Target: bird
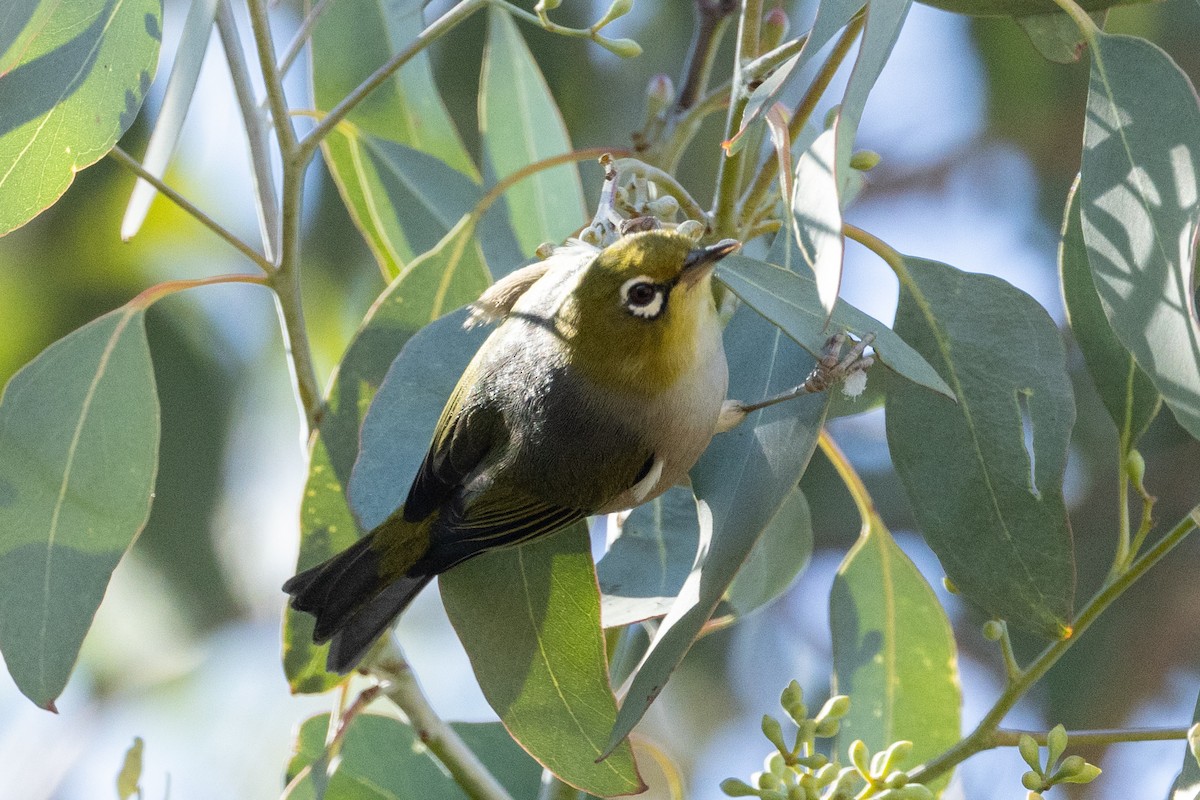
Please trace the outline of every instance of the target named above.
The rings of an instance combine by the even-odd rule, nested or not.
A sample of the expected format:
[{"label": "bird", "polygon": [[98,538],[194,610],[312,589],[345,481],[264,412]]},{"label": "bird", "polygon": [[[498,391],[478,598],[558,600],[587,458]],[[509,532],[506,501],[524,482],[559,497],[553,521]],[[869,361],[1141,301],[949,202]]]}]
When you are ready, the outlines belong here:
[{"label": "bird", "polygon": [[[785,396],[750,405],[727,400],[728,370],[712,280],[715,264],[742,246],[732,238],[701,247],[689,234],[665,227],[626,226],[633,231],[602,248],[576,240],[554,250],[549,257],[502,278],[470,306],[468,325],[498,323],[460,377],[440,416],[430,446],[401,506],[346,550],[286,581],[291,607],[314,616],[313,642],[329,642],[328,671],[346,674],[365,657],[376,640],[434,577],[479,554],[549,535],[587,516],[625,510],[650,500],[683,481],[715,434],[735,426],[748,412]],[[871,361],[852,357],[831,360],[835,373],[863,369]],[[815,374],[794,392],[823,390],[830,373]]]}]

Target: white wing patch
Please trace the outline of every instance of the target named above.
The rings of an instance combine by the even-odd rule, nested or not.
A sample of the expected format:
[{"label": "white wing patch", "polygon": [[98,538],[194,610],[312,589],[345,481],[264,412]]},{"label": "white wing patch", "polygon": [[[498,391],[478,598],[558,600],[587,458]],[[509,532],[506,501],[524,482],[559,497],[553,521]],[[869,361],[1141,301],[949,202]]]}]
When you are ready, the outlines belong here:
[{"label": "white wing patch", "polygon": [[655,456],[653,463],[646,476],[632,487],[633,496],[635,505],[641,503],[655,487],[661,478],[664,468],[664,464],[663,460]]}]

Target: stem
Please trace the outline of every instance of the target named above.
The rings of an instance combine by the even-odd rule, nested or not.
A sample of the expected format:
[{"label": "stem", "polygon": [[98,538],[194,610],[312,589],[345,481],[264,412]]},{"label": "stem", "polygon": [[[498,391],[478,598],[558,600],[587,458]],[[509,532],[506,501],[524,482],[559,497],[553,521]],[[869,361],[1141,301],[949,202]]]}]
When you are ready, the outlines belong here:
[{"label": "stem", "polygon": [[314,26],[329,4],[330,0],[318,0],[305,17],[292,40],[289,44],[276,69],[280,76],[286,75],[311,35]]},{"label": "stem", "polygon": [[[1164,741],[1186,739],[1189,727],[1177,728],[1151,728],[1109,729],[1069,731],[1067,737],[1071,747],[1103,745],[1124,742]],[[1046,746],[1047,740],[1047,731],[1031,731],[1000,728],[994,733],[995,747],[1017,746],[1022,735],[1029,735],[1040,745]]]},{"label": "stem", "polygon": [[513,800],[508,793],[449,725],[436,715],[422,691],[398,644],[390,637],[386,637],[382,651],[371,663],[371,669],[388,683],[383,692],[406,716],[417,737],[443,764],[456,782],[472,800]]},{"label": "stem", "polygon": [[695,0],[696,14],[693,36],[685,63],[675,108],[676,113],[682,113],[691,107],[701,95],[705,94],[721,35],[728,18],[737,8],[737,0]]},{"label": "stem", "polygon": [[1009,684],[988,713],[972,733],[937,757],[913,770],[910,775],[914,782],[927,783],[978,752],[998,746],[998,734],[1001,721],[1022,696],[1048,671],[1100,615],[1127,589],[1185,538],[1200,522],[1200,506],[1197,506],[1153,547],[1133,563],[1127,571],[1105,586],[1090,600],[1079,615],[1070,635],[1049,645],[1016,680]]},{"label": "stem", "polygon": [[163,282],[149,287],[130,300],[127,305],[140,309],[144,309],[166,296],[185,290],[205,286],[234,283],[243,283],[267,286],[267,279],[261,276],[241,274],[225,274],[195,279],[182,279]]},{"label": "stem", "polygon": [[1131,526],[1129,500],[1129,474],[1125,459],[1127,452],[1122,442],[1120,450],[1120,465],[1118,477],[1118,539],[1112,567],[1109,574],[1109,580],[1124,569],[1130,559],[1131,549]]},{"label": "stem", "polygon": [[[795,141],[811,117],[820,99],[832,81],[865,23],[865,15],[860,12],[849,23],[793,112],[789,125],[789,141]],[[778,161],[772,154],[768,154],[759,168],[758,172],[742,199],[738,214],[739,226],[746,226],[752,219],[778,174]]]},{"label": "stem", "polygon": [[623,173],[633,173],[655,183],[659,188],[679,202],[681,209],[687,217],[710,224],[708,215],[700,205],[670,173],[636,159],[625,158],[618,161],[617,168]]},{"label": "stem", "polygon": [[597,159],[606,154],[622,157],[628,156],[630,151],[625,149],[602,147],[594,147],[569,152],[550,157],[525,165],[497,182],[477,203],[468,216],[478,219],[505,193],[516,184],[541,171],[563,164]]},{"label": "stem", "polygon": [[819,433],[818,444],[824,455],[828,458],[851,495],[864,525],[871,519],[877,517],[878,513],[871,497],[864,483],[843,452],[824,428]]},{"label": "stem", "polygon": [[489,0],[462,0],[423,30],[410,45],[387,61],[328,113],[321,122],[317,124],[299,144],[298,156],[306,161],[323,139],[368,95],[390,78],[392,74],[428,45],[455,27],[481,8],[488,4]]},{"label": "stem", "polygon": [[216,21],[225,52],[235,93],[246,130],[248,142],[258,217],[265,257],[270,261],[278,257],[281,219],[271,164],[269,136],[255,98],[247,62],[242,47],[230,0],[221,0],[217,8]]},{"label": "stem", "polygon": [[998,643],[1001,649],[1002,658],[1005,666],[1007,682],[1010,684],[1021,678],[1022,670],[1016,659],[1007,625],[1004,620],[999,620],[1001,628],[1001,636]]},{"label": "stem", "polygon": [[1061,10],[1068,14],[1076,24],[1090,47],[1094,45],[1096,35],[1100,33],[1099,27],[1087,12],[1073,0],[1054,0]]},{"label": "stem", "polygon": [[279,72],[275,68],[275,53],[267,11],[263,0],[248,0],[247,4],[259,60],[278,143],[285,162],[296,149],[297,140],[288,110],[288,106]]},{"label": "stem", "polygon": [[228,243],[269,274],[274,270],[274,265],[238,237],[226,229],[173,189],[164,183],[161,179],[144,169],[140,163],[119,146],[114,146],[108,155],[141,178],[152,184],[156,189],[187,213]]},{"label": "stem", "polygon": [[759,55],[760,36],[763,0],[744,0],[740,21],[738,52],[739,56],[739,70],[744,70],[746,64]]}]

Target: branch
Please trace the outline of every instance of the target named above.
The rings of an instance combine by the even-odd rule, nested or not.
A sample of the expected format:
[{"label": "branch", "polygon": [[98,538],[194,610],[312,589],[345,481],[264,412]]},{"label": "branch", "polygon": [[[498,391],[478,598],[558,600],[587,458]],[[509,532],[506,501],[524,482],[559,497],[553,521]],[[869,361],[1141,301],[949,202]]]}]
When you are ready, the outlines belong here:
[{"label": "branch", "polygon": [[693,36],[684,65],[680,91],[675,106],[676,113],[682,113],[691,107],[705,92],[723,29],[728,17],[736,11],[738,4],[737,0],[695,0],[696,14]]},{"label": "branch", "polygon": [[306,161],[323,139],[367,96],[380,86],[415,55],[487,4],[489,0],[461,0],[457,4],[421,32],[410,45],[387,61],[328,113],[299,144],[299,156]]},{"label": "branch", "polygon": [[382,652],[371,661],[371,671],[387,682],[384,694],[403,711],[416,735],[447,769],[454,780],[472,800],[514,800],[452,728],[436,715],[420,687],[398,644],[390,637],[385,637]]},{"label": "branch", "polygon": [[[1073,746],[1091,746],[1127,742],[1165,741],[1186,739],[1189,727],[1177,728],[1140,728],[1067,731],[1067,740]],[[1018,746],[1020,736],[1029,735],[1040,745],[1046,746],[1048,731],[1030,731],[1000,728],[996,731],[993,739],[996,747]]]},{"label": "branch", "polygon": [[274,48],[267,11],[263,0],[248,0],[247,4],[257,52],[279,146],[286,162],[296,150],[297,141],[288,110],[288,106],[280,75],[275,66],[276,62]]},{"label": "branch", "polygon": [[329,4],[330,0],[318,0],[305,17],[292,40],[280,60],[276,69],[280,76],[286,75],[311,35],[314,26]]},{"label": "branch", "polygon": [[139,162],[118,146],[114,146],[108,155],[138,176],[150,183],[160,192],[183,210],[232,246],[269,274],[274,270],[274,265],[263,256],[256,252],[246,243],[214,220],[156,176],[145,170]]},{"label": "branch", "polygon": [[205,286],[235,283],[242,283],[267,286],[267,279],[259,276],[234,273],[195,279],[182,279],[163,282],[149,287],[130,300],[127,304],[135,308],[144,309],[161,299],[177,292]]}]

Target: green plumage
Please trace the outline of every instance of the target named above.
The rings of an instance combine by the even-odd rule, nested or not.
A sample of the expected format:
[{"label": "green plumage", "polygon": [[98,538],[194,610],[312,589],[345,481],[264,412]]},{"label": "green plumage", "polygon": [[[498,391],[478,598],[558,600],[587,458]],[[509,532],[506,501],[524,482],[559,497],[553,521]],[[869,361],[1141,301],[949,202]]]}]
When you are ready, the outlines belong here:
[{"label": "green plumage", "polygon": [[[428,452],[401,508],[345,552],[292,578],[284,585],[294,607],[316,616],[315,641],[330,641],[329,669],[343,673],[355,665],[389,624],[433,577],[480,553],[550,534],[590,514],[626,508],[655,496],[684,477],[713,435],[725,393],[726,369],[709,281],[710,265],[734,248],[729,242],[702,250],[685,237],[665,230],[628,235],[602,252],[582,245],[560,249],[541,269],[528,268],[515,274],[519,289],[502,281],[480,300],[483,316],[504,316],[461,377],[437,424]],[[657,294],[629,289],[644,282]]]}]

